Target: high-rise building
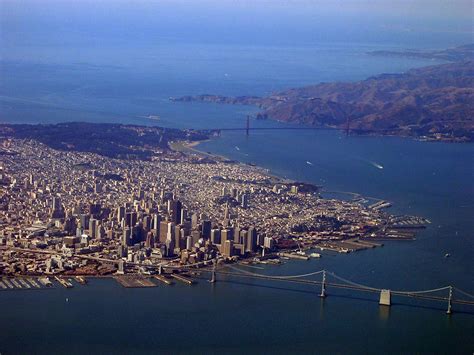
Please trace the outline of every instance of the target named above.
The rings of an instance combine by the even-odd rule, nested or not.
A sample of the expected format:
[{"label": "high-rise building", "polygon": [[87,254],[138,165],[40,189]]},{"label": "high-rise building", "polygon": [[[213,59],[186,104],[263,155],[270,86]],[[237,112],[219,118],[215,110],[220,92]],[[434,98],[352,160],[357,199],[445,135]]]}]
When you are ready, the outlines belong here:
[{"label": "high-rise building", "polygon": [[181,225],[184,225],[186,221],[187,217],[187,210],[183,208],[181,211],[180,222]]},{"label": "high-rise building", "polygon": [[52,211],[51,218],[55,219],[59,219],[64,218],[65,214],[63,208],[60,197],[53,197],[52,204]]},{"label": "high-rise building", "polygon": [[168,221],[162,221],[160,222],[159,237],[159,242],[161,243],[165,243],[167,235],[168,229]]},{"label": "high-rise building", "polygon": [[246,251],[253,252],[255,252],[257,249],[257,232],[255,228],[253,227],[251,227],[248,229],[247,236]]},{"label": "high-rise building", "polygon": [[181,202],[178,200],[172,202],[172,222],[176,224],[180,224],[181,220],[181,216],[182,206]]},{"label": "high-rise building", "polygon": [[125,219],[125,214],[126,210],[125,207],[118,207],[117,210],[117,219],[118,223],[121,223],[123,219],[124,217]]},{"label": "high-rise building", "polygon": [[89,235],[91,239],[95,239],[96,237],[97,228],[98,222],[97,220],[92,218],[89,222]]},{"label": "high-rise building", "polygon": [[221,242],[221,234],[219,229],[212,229],[211,231],[211,235],[210,239],[212,244],[220,244]]},{"label": "high-rise building", "polygon": [[202,237],[207,240],[208,239],[210,238],[211,234],[211,226],[212,228],[211,221],[209,220],[204,220],[202,223]]},{"label": "high-rise building", "polygon": [[191,228],[193,229],[197,229],[198,225],[198,215],[195,213],[193,213],[191,219]]},{"label": "high-rise building", "polygon": [[228,258],[232,256],[233,254],[233,241],[229,240],[226,240],[225,243],[221,244],[221,252],[223,256]]}]

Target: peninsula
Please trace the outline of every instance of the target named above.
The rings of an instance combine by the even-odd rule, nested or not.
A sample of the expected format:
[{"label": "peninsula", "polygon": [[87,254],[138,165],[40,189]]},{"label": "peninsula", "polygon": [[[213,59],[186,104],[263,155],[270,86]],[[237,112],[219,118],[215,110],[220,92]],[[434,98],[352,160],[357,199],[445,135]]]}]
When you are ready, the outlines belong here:
[{"label": "peninsula", "polygon": [[[307,259],[306,250],[313,248],[345,253],[380,246],[379,240],[413,239],[416,229],[429,222],[419,217],[390,215],[383,210],[391,204],[385,201],[368,201],[359,196],[351,201],[322,198],[320,189],[312,185],[282,180],[259,168],[192,152],[178,152],[171,149],[171,138],[184,140],[189,143],[206,136],[203,132],[170,131],[157,127],[127,126],[108,124],[70,123],[54,125],[1,125],[0,133],[0,274],[12,276],[76,275],[85,276],[136,274],[150,275],[165,267],[178,272],[183,265],[207,265],[215,261],[279,262],[278,251],[284,251],[285,257]],[[98,146],[93,145],[95,136],[109,135],[109,140]],[[79,129],[85,143],[78,146],[76,136]],[[97,149],[108,144],[110,149]]]}]

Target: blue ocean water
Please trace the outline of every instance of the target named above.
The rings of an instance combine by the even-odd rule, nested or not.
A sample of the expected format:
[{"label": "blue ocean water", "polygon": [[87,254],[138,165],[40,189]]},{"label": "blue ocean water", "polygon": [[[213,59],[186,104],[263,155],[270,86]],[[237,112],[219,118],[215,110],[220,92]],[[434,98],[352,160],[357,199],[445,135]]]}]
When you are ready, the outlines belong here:
[{"label": "blue ocean water", "polygon": [[[316,290],[305,287],[229,279],[210,285],[204,280],[191,288],[179,285],[149,289],[123,289],[111,280],[92,279],[88,286],[33,292],[0,292],[0,353],[210,353],[326,353],[330,352],[393,353],[470,353],[474,348],[474,316],[472,310],[460,307],[450,318],[443,313],[446,305],[397,299],[390,311],[379,307],[376,295],[350,295],[344,291],[330,290],[328,299],[320,300]],[[243,127],[246,115],[257,111],[253,107],[171,102],[169,97],[207,93],[227,95],[263,95],[288,88],[328,81],[354,81],[385,72],[402,72],[414,67],[438,63],[433,61],[368,56],[367,51],[422,46],[423,41],[409,36],[369,41],[349,41],[341,35],[337,41],[318,40],[309,44],[270,43],[264,44],[157,41],[117,43],[112,40],[105,46],[84,42],[76,46],[2,43],[4,50],[0,64],[0,121],[15,123],[49,123],[69,121],[112,122],[157,125],[182,128]],[[247,137],[242,133],[228,133],[200,145],[201,149],[265,167],[277,175],[323,185],[326,190],[352,191],[393,202],[392,213],[421,215],[433,223],[412,242],[387,242],[384,247],[346,255],[324,255],[322,259],[305,262],[292,262],[265,270],[270,273],[292,274],[325,268],[358,282],[380,287],[404,289],[422,289],[453,284],[472,293],[474,286],[473,274],[474,148],[472,144],[427,143],[396,137],[346,137],[338,132],[318,131],[258,131]],[[431,47],[440,48],[461,43],[466,37],[454,34],[429,43]],[[269,121],[251,121],[254,126],[273,127],[285,124]],[[149,115],[160,115],[160,121],[148,120]]]}]

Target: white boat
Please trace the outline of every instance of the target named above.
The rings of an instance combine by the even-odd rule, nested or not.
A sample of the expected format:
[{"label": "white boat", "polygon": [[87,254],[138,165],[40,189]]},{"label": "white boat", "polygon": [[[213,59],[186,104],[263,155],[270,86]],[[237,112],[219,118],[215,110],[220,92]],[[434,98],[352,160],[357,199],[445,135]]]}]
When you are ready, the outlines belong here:
[{"label": "white boat", "polygon": [[312,253],[311,252],[310,257],[315,258],[321,258],[321,254],[319,253]]}]

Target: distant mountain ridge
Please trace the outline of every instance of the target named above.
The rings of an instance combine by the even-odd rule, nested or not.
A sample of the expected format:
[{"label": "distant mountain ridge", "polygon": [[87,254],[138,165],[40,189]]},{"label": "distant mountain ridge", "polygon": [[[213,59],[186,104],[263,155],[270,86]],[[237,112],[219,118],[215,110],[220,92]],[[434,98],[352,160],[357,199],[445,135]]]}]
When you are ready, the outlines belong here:
[{"label": "distant mountain ridge", "polygon": [[[228,97],[213,95],[186,96],[173,100],[180,101],[197,101],[221,103],[254,105],[263,109],[256,117],[260,119],[272,119],[285,122],[290,122],[322,127],[347,128],[356,133],[373,134],[384,134],[419,137],[430,139],[456,141],[474,141],[474,61],[468,60],[410,70],[402,74],[382,74],[357,82],[343,82],[325,83],[282,91],[263,98],[252,96]],[[474,46],[463,46],[465,53],[473,50]],[[463,52],[456,49],[457,54]]]}]

